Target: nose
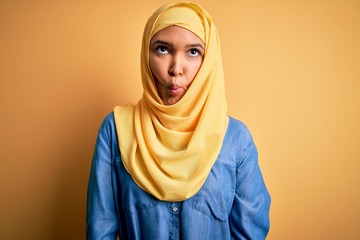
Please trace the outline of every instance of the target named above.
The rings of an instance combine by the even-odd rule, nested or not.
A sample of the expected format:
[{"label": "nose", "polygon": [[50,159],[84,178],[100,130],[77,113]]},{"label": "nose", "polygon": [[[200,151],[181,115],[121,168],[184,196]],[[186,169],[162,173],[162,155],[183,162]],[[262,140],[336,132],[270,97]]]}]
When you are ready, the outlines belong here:
[{"label": "nose", "polygon": [[174,56],[173,57],[168,72],[170,76],[179,76],[183,75],[184,71],[183,67],[182,65],[183,61],[181,57],[182,56],[176,55]]}]

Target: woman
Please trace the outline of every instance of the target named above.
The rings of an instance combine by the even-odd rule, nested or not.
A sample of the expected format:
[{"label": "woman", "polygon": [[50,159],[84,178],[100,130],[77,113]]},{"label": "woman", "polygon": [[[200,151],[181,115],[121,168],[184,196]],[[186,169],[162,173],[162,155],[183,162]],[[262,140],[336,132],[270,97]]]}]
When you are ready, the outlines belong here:
[{"label": "woman", "polygon": [[158,9],[149,19],[144,30],[141,57],[141,69],[144,94],[137,104],[115,108],[113,113],[108,115],[100,128],[94,154],[88,189],[87,222],[87,239],[115,239],[117,235],[124,239],[265,239],[269,228],[269,215],[270,197],[264,183],[257,161],[257,151],[249,131],[242,123],[228,116],[225,98],[223,72],[219,41],[216,29],[208,13],[196,4],[190,3],[170,3]]}]

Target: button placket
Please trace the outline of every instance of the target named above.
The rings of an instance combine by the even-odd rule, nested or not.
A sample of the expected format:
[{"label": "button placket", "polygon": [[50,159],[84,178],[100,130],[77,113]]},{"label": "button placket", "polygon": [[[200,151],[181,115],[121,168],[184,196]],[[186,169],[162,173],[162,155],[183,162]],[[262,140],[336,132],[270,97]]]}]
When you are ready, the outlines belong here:
[{"label": "button placket", "polygon": [[173,202],[175,203],[171,203],[170,209],[172,213],[178,213],[180,209],[180,204],[177,202]]}]

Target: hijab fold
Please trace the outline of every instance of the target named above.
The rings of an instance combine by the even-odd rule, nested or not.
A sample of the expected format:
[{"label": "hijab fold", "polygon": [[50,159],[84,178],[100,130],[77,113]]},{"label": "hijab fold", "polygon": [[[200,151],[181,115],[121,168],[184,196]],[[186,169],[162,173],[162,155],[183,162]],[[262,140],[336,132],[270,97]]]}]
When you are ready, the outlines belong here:
[{"label": "hijab fold", "polygon": [[[193,3],[180,2],[167,4],[159,8],[149,19],[145,27],[143,35],[141,57],[141,75],[144,92],[142,97],[136,105],[117,106],[114,110],[115,120],[121,155],[124,166],[138,186],[158,199],[168,201],[181,201],[189,198],[196,194],[204,183],[219,154],[228,124],[227,107],[225,96],[223,71],[221,58],[220,43],[216,29],[209,14],[199,6]],[[206,49],[201,67],[191,85],[183,97],[176,103],[172,105],[165,105],[159,96],[149,66],[149,47],[151,39],[155,34],[165,28],[174,25],[182,27],[192,32],[204,41]]]}]

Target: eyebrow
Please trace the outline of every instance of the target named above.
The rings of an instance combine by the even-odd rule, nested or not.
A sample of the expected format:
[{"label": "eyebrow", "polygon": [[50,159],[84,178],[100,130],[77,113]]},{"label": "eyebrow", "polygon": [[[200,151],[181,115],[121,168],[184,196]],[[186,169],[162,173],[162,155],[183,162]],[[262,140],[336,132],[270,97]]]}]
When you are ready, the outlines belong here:
[{"label": "eyebrow", "polygon": [[150,45],[152,45],[163,44],[161,45],[173,46],[173,44],[167,42],[162,40],[157,40]]},{"label": "eyebrow", "polygon": [[185,46],[188,47],[199,47],[204,50],[205,50],[203,46],[199,43],[195,43],[193,44],[189,44]]},{"label": "eyebrow", "polygon": [[[162,40],[157,40],[151,44],[153,46],[159,44],[165,45],[168,46],[173,47],[173,44]],[[199,43],[195,43],[191,44],[188,44],[184,47],[198,47],[204,50],[205,50],[203,46]]]}]

